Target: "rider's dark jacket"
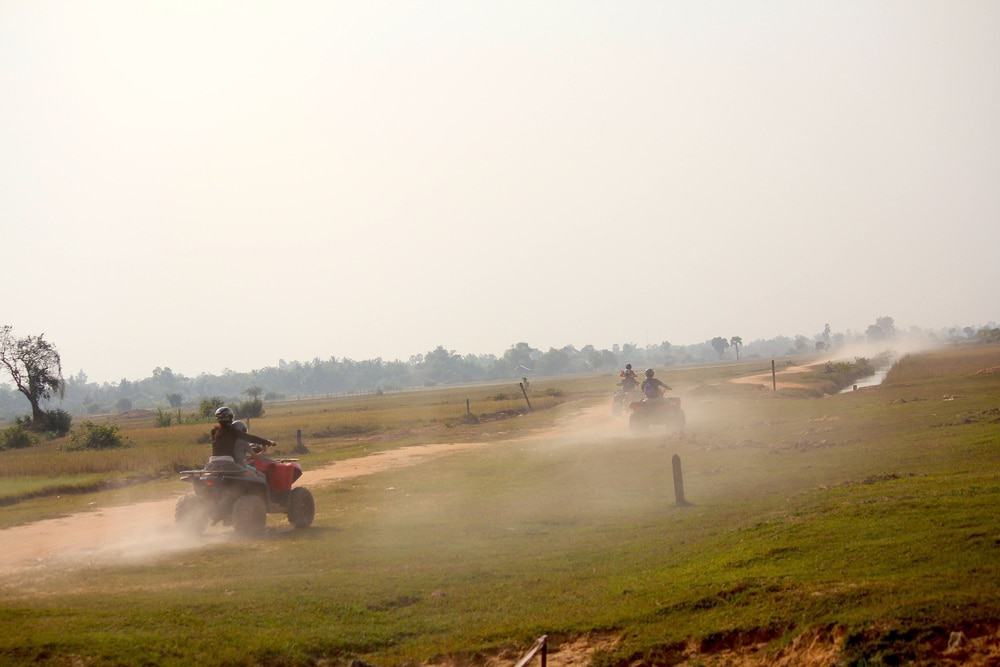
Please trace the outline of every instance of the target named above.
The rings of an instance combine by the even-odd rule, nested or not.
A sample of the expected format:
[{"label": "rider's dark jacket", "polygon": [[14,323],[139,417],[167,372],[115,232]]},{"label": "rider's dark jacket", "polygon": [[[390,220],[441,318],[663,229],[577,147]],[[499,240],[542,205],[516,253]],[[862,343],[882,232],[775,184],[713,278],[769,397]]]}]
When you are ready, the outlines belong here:
[{"label": "rider's dark jacket", "polygon": [[662,395],[661,387],[665,389],[669,388],[657,378],[648,378],[643,381],[641,388],[646,397],[650,399],[660,398]]},{"label": "rider's dark jacket", "polygon": [[212,456],[234,456],[234,450],[236,442],[239,439],[252,443],[264,445],[269,443],[268,440],[248,433],[244,433],[230,426],[223,426],[222,424],[214,426],[211,432],[212,446]]}]

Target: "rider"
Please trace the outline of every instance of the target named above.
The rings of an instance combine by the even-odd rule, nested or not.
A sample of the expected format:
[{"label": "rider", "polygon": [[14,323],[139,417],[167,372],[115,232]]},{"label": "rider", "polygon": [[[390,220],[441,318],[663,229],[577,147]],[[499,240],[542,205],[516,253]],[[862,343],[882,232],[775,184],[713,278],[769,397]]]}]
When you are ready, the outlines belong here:
[{"label": "rider", "polygon": [[[215,415],[218,425],[211,430],[212,450],[212,456],[207,467],[229,467],[243,464],[245,460],[246,444],[239,448],[236,444],[240,441],[269,446],[273,446],[275,442],[247,433],[244,424],[242,430],[234,424],[235,415],[229,407],[222,406],[216,410]],[[241,459],[236,458],[238,450],[242,451]]]},{"label": "rider", "polygon": [[237,438],[234,445],[233,456],[235,462],[239,464],[245,463],[249,465],[248,459],[252,453],[247,441],[243,436],[248,433],[248,428],[245,422],[241,420],[235,420],[232,425],[233,428],[240,432],[241,435]]},{"label": "rider", "polygon": [[623,391],[628,392],[634,389],[638,382],[637,376],[630,363],[627,363],[623,372],[622,370],[620,374],[621,380],[621,384]]},{"label": "rider", "polygon": [[661,399],[663,392],[672,389],[658,379],[654,378],[654,370],[650,368],[645,371],[645,375],[646,379],[642,382],[641,388],[647,400],[654,400]]}]

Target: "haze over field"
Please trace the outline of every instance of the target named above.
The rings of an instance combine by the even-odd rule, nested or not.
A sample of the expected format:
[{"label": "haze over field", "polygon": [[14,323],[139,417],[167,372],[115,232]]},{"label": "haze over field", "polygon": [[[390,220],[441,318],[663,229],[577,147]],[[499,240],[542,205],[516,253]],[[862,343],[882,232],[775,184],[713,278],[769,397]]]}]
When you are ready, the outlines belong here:
[{"label": "haze over field", "polygon": [[260,367],[284,359],[336,356],[402,358],[443,344],[464,352],[501,352],[518,339],[540,347],[621,342],[698,342],[720,334],[756,338],[833,328],[861,330],[878,315],[893,314],[898,324],[937,327],[997,320],[995,289],[1000,280],[1000,4],[995,2],[687,3],[257,3],[4,2],[0,3],[0,237],[6,250],[0,268],[1,320],[25,334],[43,332],[58,345],[68,372],[83,368],[95,380],[146,376],[155,365],[186,373]]}]

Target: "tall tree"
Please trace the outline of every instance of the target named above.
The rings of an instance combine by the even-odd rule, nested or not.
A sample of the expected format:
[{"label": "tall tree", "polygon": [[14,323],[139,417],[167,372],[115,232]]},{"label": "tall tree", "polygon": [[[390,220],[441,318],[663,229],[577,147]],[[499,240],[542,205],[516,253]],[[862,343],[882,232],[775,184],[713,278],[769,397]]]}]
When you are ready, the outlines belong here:
[{"label": "tall tree", "polygon": [[710,340],[710,344],[714,349],[718,355],[721,360],[726,350],[730,344],[726,338],[717,336]]},{"label": "tall tree", "polygon": [[53,345],[44,339],[44,334],[17,338],[13,335],[12,327],[6,325],[0,328],[0,361],[10,374],[15,386],[29,401],[32,411],[31,429],[44,431],[46,422],[45,413],[40,404],[42,400],[50,399],[54,391],[61,394],[64,386],[60,356]]},{"label": "tall tree", "polygon": [[737,362],[740,358],[740,348],[743,343],[741,336],[733,336],[730,340],[730,345],[735,349]]}]

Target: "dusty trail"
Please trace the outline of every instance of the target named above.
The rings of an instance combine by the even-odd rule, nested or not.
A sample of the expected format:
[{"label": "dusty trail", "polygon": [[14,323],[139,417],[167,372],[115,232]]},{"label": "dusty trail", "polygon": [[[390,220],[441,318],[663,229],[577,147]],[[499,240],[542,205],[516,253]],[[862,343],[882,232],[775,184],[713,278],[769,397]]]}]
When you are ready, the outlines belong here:
[{"label": "dusty trail", "polygon": [[[82,566],[109,563],[136,562],[226,541],[231,535],[230,529],[212,528],[202,537],[188,537],[175,529],[173,514],[178,493],[167,498],[120,506],[106,507],[0,530],[0,577],[20,573],[27,569],[49,566]],[[554,434],[586,428],[586,424],[603,417],[605,411],[589,408],[559,420],[555,427],[516,438],[483,442],[440,443],[409,446],[336,462],[323,468],[305,471],[299,483],[312,487],[411,466],[460,452],[486,447],[548,438]],[[564,425],[572,420],[572,427]]]},{"label": "dusty trail", "polygon": [[[799,373],[809,372],[814,367],[824,362],[814,362],[804,365],[790,366],[776,372],[777,388],[804,388],[808,386],[806,385],[792,381],[782,380],[782,376],[793,375]],[[733,378],[729,380],[730,383],[741,384],[758,384],[770,386],[772,381],[772,376],[770,371],[765,371],[767,372]]]}]

